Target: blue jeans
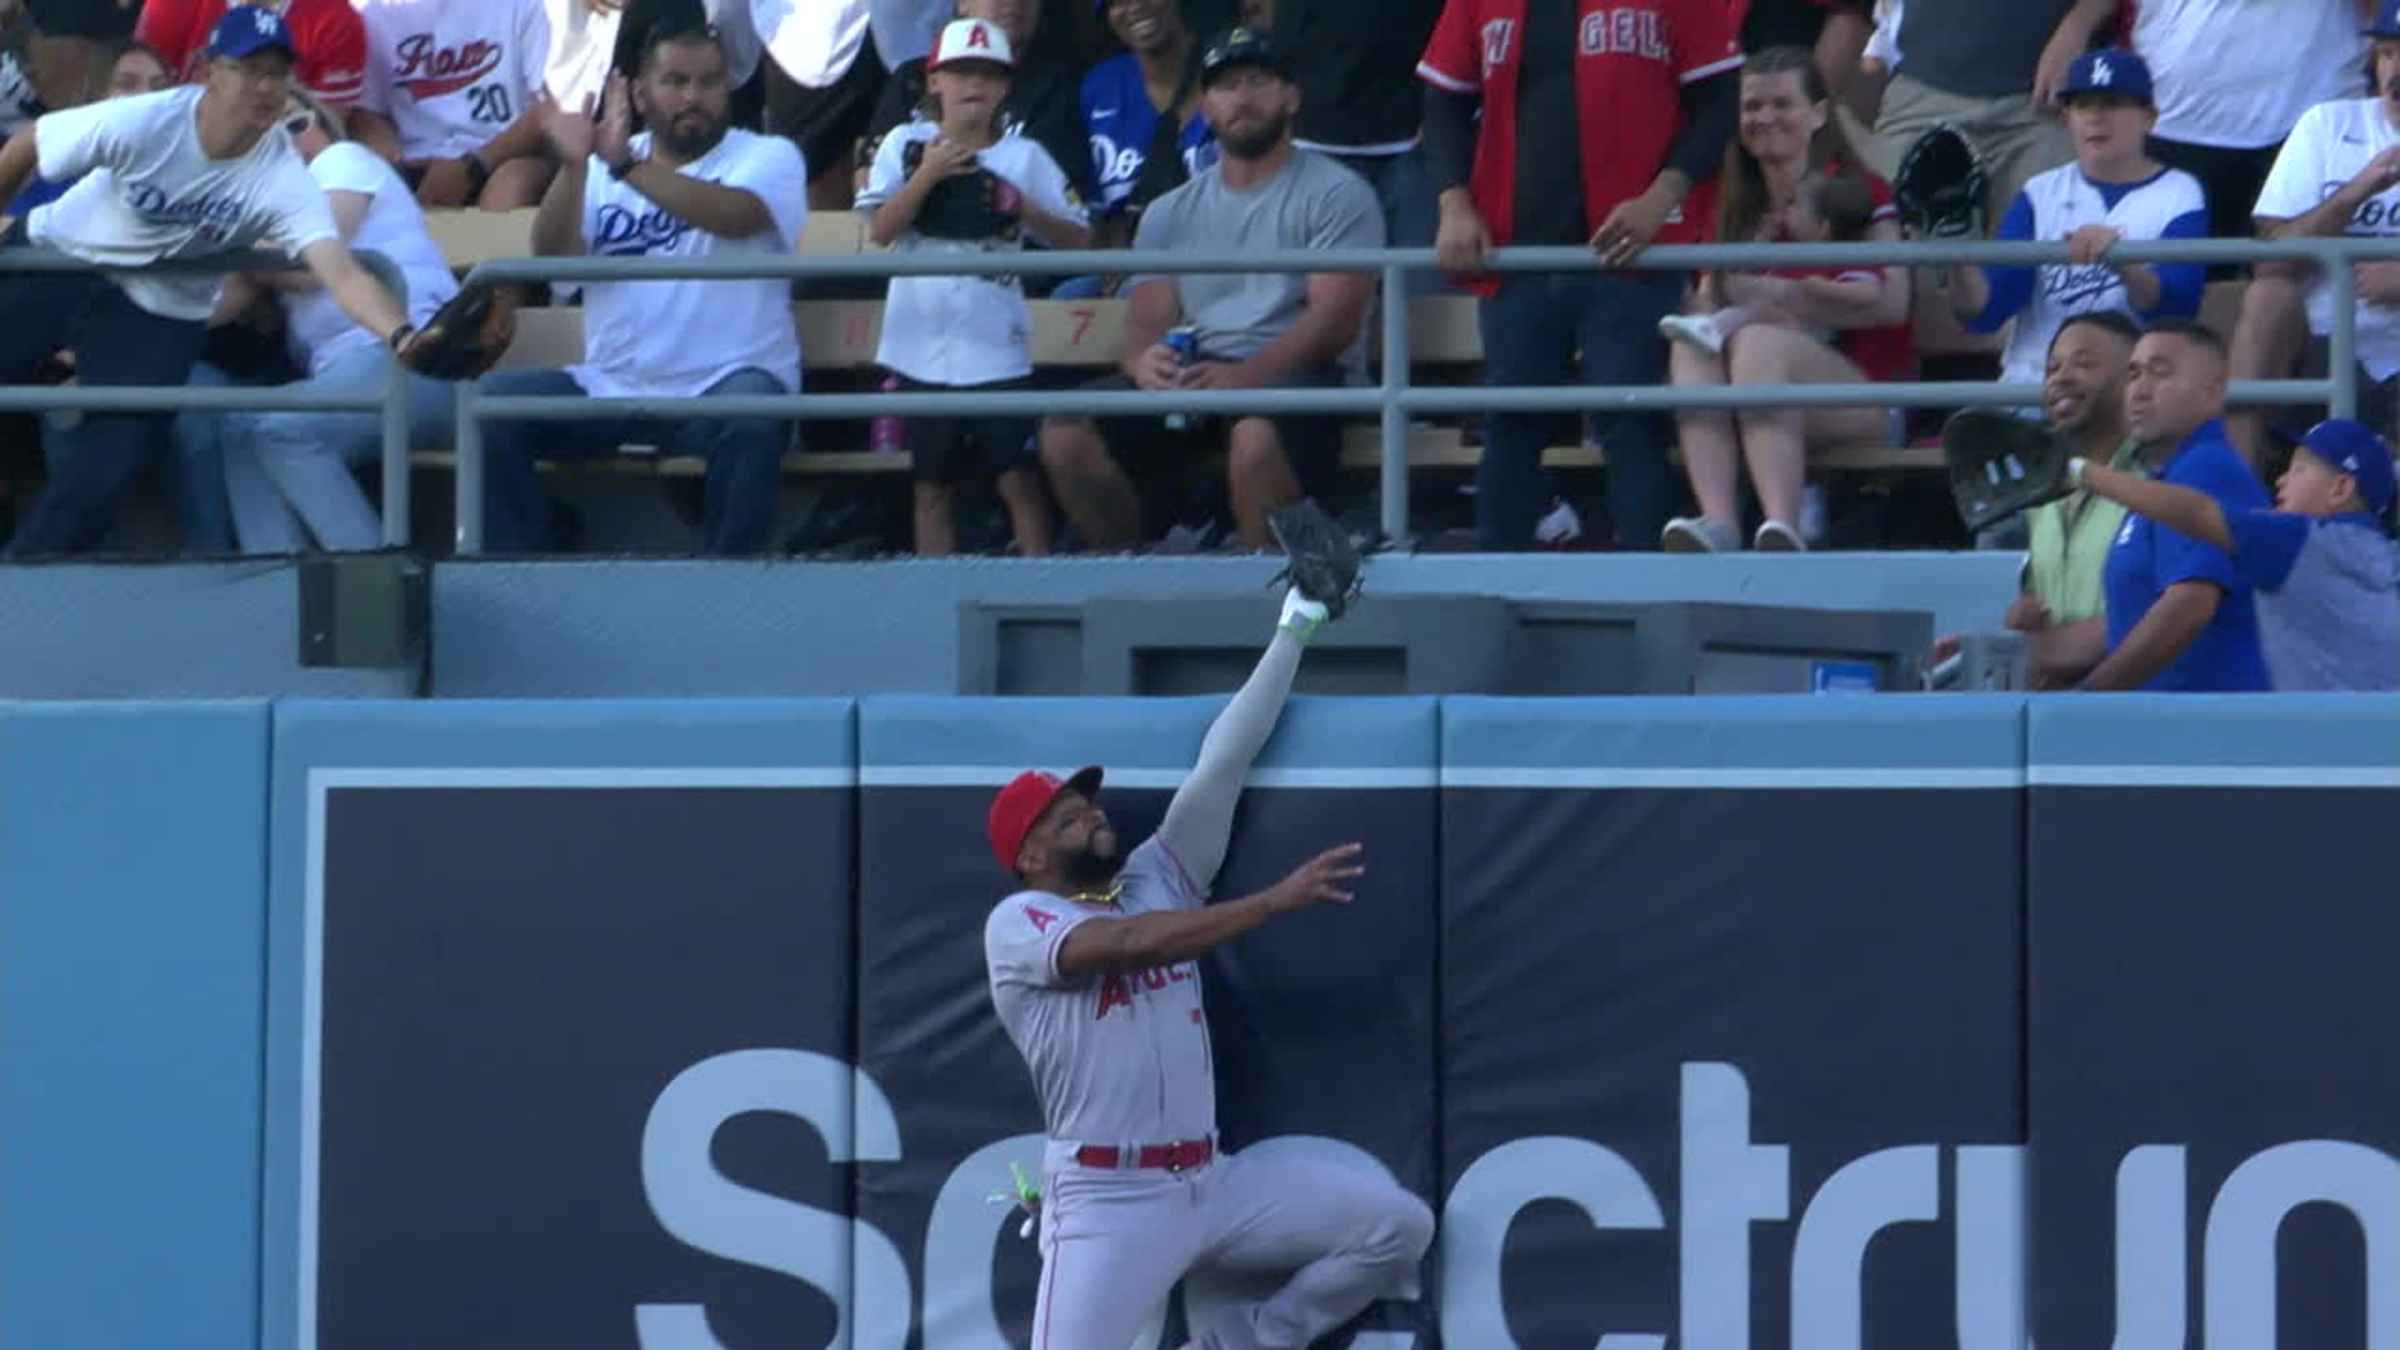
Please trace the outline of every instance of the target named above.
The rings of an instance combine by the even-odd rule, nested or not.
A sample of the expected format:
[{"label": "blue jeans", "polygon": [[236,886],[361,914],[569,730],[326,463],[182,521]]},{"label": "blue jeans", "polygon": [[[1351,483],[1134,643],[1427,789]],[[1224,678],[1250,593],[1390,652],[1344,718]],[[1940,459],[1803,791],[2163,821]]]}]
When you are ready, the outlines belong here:
[{"label": "blue jeans", "polygon": [[[203,323],[155,316],[135,306],[113,282],[94,274],[17,274],[0,280],[0,383],[21,381],[51,354],[65,347],[76,352],[78,379],[89,387],[171,385],[185,383],[204,342]],[[7,544],[9,556],[75,552],[98,547],[113,525],[117,505],[148,462],[165,449],[170,419],[166,414],[90,412],[76,426],[58,433],[47,482]],[[24,243],[21,221],[2,242]],[[196,537],[193,547],[206,549],[212,541]]]},{"label": "blue jeans", "polygon": [[[1436,197],[1424,164],[1424,152],[1421,144],[1394,155],[1334,155],[1330,156],[1362,177],[1373,190],[1381,206],[1388,246],[1396,248],[1430,247],[1434,241],[1438,215]],[[1436,293],[1445,286],[1440,274],[1430,268],[1410,273],[1407,290],[1411,295]]]},{"label": "blue jeans", "polygon": [[[1666,382],[1667,350],[1656,323],[1680,304],[1683,278],[1673,273],[1586,272],[1559,274],[1509,274],[1497,294],[1480,302],[1479,316],[1487,385],[1557,386],[1574,382],[1577,351],[1585,384],[1654,385]],[[1559,418],[1544,414],[1491,413],[1486,416],[1486,442],[1477,470],[1478,547],[1487,551],[1527,550],[1548,498],[1539,459]],[[1674,487],[1667,458],[1672,422],[1661,412],[1599,413],[1592,420],[1607,454],[1607,502],[1619,548],[1656,549]]]},{"label": "blue jeans", "polygon": [[[245,553],[297,553],[306,545],[299,528],[306,525],[320,547],[337,552],[381,548],[384,521],[369,504],[350,468],[378,460],[383,452],[383,415],[377,412],[228,413],[225,435],[225,493],[233,508],[233,527]],[[322,393],[381,393],[390,388],[396,365],[382,343],[363,343],[338,356],[323,370],[290,387]],[[408,448],[431,451],[449,446],[457,406],[446,383],[411,373],[408,380]]]},{"label": "blue jeans", "polygon": [[[713,555],[763,552],[771,543],[787,424],[783,419],[701,417],[666,428],[634,417],[557,423],[504,420],[484,422],[486,545],[493,552],[555,552],[562,543],[557,511],[539,482],[535,460],[603,457],[624,443],[656,438],[665,430],[668,454],[705,456],[707,463],[702,548]],[[586,397],[586,393],[565,370],[545,369],[497,373],[483,378],[480,392],[493,397]],[[779,394],[791,392],[777,376],[755,367],[736,370],[705,391],[703,396]]]}]

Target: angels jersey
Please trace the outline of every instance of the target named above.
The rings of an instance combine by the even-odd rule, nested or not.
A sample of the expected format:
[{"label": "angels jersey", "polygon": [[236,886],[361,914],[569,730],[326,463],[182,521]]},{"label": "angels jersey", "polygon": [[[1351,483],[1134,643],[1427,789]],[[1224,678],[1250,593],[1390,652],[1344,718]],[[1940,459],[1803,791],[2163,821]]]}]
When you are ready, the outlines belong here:
[{"label": "angels jersey", "polygon": [[1124,886],[1115,907],[1071,901],[1048,892],[1022,891],[1003,899],[986,920],[985,943],[991,994],[999,1018],[1029,1066],[1053,1144],[1150,1144],[1209,1138],[1215,1131],[1213,1066],[1197,961],[1149,969],[1067,978],[1056,964],[1068,932],[1092,919],[1198,907],[1205,897],[1163,840],[1155,835],[1131,853],[1120,876]]},{"label": "angels jersey", "polygon": [[358,10],[365,23],[367,60],[359,106],[389,118],[397,128],[403,161],[458,158],[476,150],[523,116],[543,84],[549,45],[549,25],[540,0],[361,0]]}]

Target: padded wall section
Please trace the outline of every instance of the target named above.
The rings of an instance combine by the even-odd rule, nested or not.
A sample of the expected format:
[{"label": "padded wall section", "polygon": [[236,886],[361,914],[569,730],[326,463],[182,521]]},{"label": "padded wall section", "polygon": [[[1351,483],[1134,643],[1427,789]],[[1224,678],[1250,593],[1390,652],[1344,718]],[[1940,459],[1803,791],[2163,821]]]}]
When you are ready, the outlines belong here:
[{"label": "padded wall section", "polygon": [[839,1344],[850,1295],[847,1164],[861,1148],[893,1149],[889,1131],[855,1132],[851,1074],[853,718],[848,702],[283,705],[277,712],[272,1141],[268,1346],[626,1345]]}]

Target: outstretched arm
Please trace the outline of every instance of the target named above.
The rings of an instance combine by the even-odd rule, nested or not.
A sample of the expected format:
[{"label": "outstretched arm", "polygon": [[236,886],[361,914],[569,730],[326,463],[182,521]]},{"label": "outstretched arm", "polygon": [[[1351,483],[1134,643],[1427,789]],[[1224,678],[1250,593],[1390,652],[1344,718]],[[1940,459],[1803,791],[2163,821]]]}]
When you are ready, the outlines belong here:
[{"label": "outstretched arm", "polygon": [[2223,509],[2213,497],[2189,487],[2155,481],[2087,461],[2078,461],[2077,480],[2096,495],[2116,502],[2191,539],[2206,543],[2232,554],[2236,549]]},{"label": "outstretched arm", "polygon": [[1278,720],[1295,675],[1306,639],[1325,618],[1325,609],[1291,591],[1276,633],[1249,679],[1209,728],[1194,768],[1172,799],[1158,835],[1203,893],[1212,885],[1226,853],[1235,806],[1249,769]]},{"label": "outstretched arm", "polygon": [[1357,878],[1363,875],[1363,845],[1353,842],[1322,852],[1267,890],[1239,899],[1192,909],[1161,910],[1123,918],[1093,918],[1074,926],[1060,946],[1056,962],[1060,978],[1073,980],[1096,972],[1149,969],[1193,959],[1277,916],[1320,903],[1349,904]]}]

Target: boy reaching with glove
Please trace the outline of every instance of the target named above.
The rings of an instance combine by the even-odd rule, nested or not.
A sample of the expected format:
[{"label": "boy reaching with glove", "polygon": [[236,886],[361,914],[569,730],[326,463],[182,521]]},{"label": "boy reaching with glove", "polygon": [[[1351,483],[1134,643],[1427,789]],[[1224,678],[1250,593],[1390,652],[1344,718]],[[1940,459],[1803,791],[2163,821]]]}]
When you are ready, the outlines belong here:
[{"label": "boy reaching with glove", "polygon": [[2330,419],[2309,428],[2295,448],[2290,466],[2277,482],[2276,509],[2227,513],[2214,498],[2191,488],[2156,482],[2077,457],[2068,461],[2069,480],[2193,539],[2227,550],[2235,569],[2256,591],[2260,640],[2275,690],[2388,690],[2400,688],[2400,556],[2381,522],[2389,520],[2395,493],[2395,472],[2391,448],[2365,425],[2350,419]]},{"label": "boy reaching with glove", "polygon": [[[858,202],[874,243],[904,250],[1017,251],[1028,234],[1053,248],[1088,247],[1088,220],[1063,170],[1036,140],[1001,133],[1001,110],[1015,62],[1006,33],[986,20],[962,18],[944,27],[926,76],[934,119],[904,124],[883,139]],[[1016,276],[894,277],[889,286],[877,359],[906,390],[1019,389],[1029,385],[1031,316]],[[972,478],[993,477],[1022,555],[1051,552],[1051,518],[1032,453],[1033,418],[961,416],[908,419],[908,444],[913,453],[915,550],[928,557],[956,552],[953,488]]]}]

